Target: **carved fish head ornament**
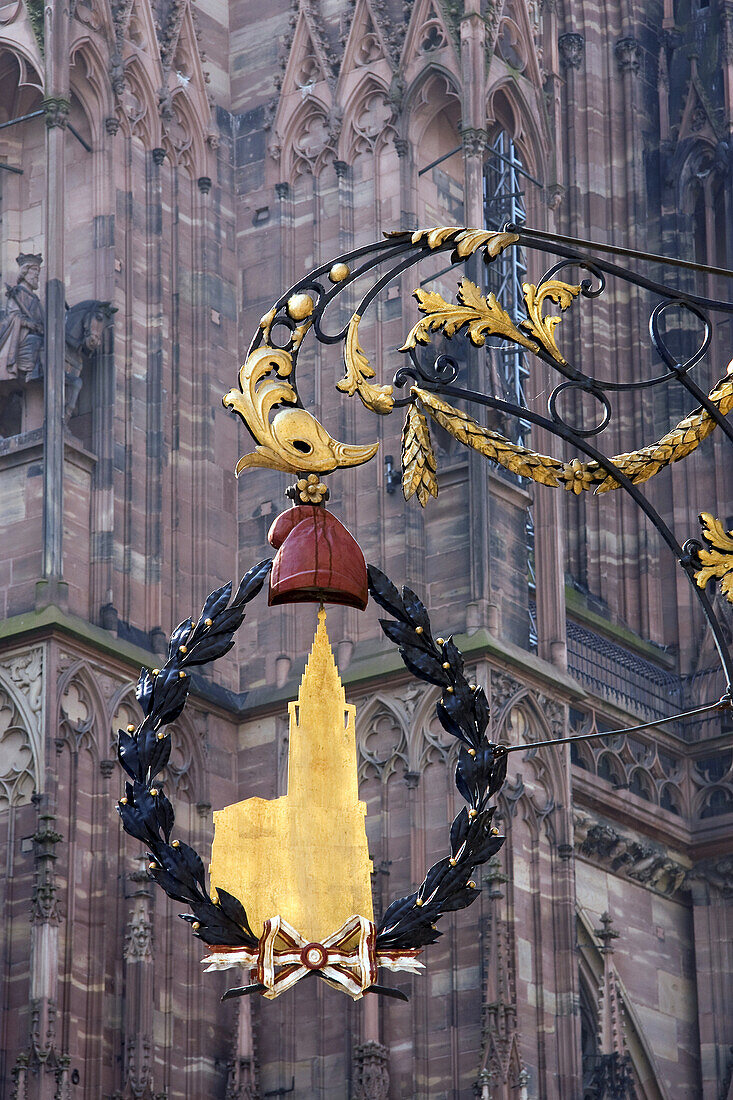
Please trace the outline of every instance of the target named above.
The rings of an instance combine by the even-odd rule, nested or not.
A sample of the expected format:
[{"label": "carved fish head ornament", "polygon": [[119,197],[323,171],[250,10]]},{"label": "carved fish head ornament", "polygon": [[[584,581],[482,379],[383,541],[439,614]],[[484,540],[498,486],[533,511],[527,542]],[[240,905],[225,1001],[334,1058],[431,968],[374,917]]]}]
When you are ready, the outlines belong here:
[{"label": "carved fish head ornament", "polygon": [[[223,404],[240,415],[257,443],[255,451],[240,458],[235,469],[237,477],[243,470],[254,467],[264,467],[292,473],[307,473],[326,474],[336,469],[360,465],[372,458],[378,449],[378,443],[363,446],[346,444],[335,439],[311,413],[297,405],[297,394],[287,379],[293,368],[291,353],[287,350],[264,347],[252,352],[239,372],[240,390],[230,390],[223,398]],[[270,421],[270,412],[279,405],[287,406],[279,409]]]}]

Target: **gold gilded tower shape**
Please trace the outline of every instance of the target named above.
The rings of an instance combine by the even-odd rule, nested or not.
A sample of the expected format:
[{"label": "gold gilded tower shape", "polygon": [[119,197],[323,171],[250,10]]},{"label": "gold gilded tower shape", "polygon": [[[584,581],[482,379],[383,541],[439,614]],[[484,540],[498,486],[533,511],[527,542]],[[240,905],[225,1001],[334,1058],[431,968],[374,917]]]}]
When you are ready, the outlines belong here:
[{"label": "gold gilded tower shape", "polygon": [[289,704],[290,727],[287,795],[273,800],[250,798],[213,813],[215,830],[210,871],[212,887],[221,887],[243,902],[254,934],[261,935],[264,920],[280,915],[308,941],[320,942],[356,914],[373,921],[371,869],[365,826],[366,806],[358,796],[354,706],[347,703],[327,634],[325,611],[321,608],[314,640],[296,701]]}]

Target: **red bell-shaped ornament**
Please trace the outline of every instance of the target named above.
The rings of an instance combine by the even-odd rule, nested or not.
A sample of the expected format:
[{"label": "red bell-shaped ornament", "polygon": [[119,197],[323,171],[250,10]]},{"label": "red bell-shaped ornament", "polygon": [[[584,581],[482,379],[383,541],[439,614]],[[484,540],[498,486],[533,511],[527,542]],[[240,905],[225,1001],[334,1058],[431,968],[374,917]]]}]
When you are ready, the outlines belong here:
[{"label": "red bell-shaped ornament", "polygon": [[365,610],[368,599],[368,585],[366,563],[359,545],[344,525],[323,507],[308,505],[298,505],[276,517],[268,533],[268,542],[277,549],[271,573],[268,601],[270,605],[307,602],[340,604]]}]

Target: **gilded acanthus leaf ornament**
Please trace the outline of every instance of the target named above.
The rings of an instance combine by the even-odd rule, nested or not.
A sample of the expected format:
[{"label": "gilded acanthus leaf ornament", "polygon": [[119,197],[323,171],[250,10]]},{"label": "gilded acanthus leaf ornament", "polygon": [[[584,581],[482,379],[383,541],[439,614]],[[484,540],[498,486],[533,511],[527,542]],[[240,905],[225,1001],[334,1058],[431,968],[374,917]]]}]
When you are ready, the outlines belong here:
[{"label": "gilded acanthus leaf ornament", "polygon": [[429,343],[431,333],[442,330],[447,338],[452,338],[464,326],[471,341],[477,347],[483,346],[488,335],[497,335],[521,345],[534,352],[539,351],[539,346],[520,331],[492,293],[485,298],[476,285],[465,277],[460,280],[457,296],[459,305],[446,302],[439,293],[416,290],[414,294],[420,310],[425,316],[414,325],[400,351],[407,351],[419,344]]},{"label": "gilded acanthus leaf ornament", "polygon": [[312,414],[299,407],[283,407],[270,419],[270,414],[277,405],[296,406],[297,394],[287,379],[292,370],[292,356],[287,350],[264,347],[251,352],[241,369],[239,377],[240,389],[230,391],[223,397],[223,404],[240,415],[258,444],[254,452],[240,457],[235,470],[238,477],[243,470],[253,467],[264,467],[288,472],[326,474],[338,467],[352,467],[368,461],[377,451],[378,443],[366,446],[348,445],[335,440]]},{"label": "gilded acanthus leaf ornament", "polygon": [[555,341],[554,332],[561,319],[556,316],[544,317],[543,312],[544,303],[548,300],[558,305],[563,312],[570,306],[581,290],[580,285],[572,285],[553,279],[542,284],[539,288],[529,283],[524,283],[522,287],[528,315],[528,319],[521,322],[521,327],[530,332],[547,352],[560,363],[566,363]]},{"label": "gilded acanthus leaf ornament", "polygon": [[698,556],[703,567],[694,573],[698,587],[704,588],[712,578],[718,578],[722,592],[733,605],[733,531],[726,532],[722,522],[709,513],[701,513],[699,518],[702,525],[702,536],[709,548],[700,550]]},{"label": "gilded acanthus leaf ornament", "polygon": [[377,414],[388,415],[394,407],[393,386],[389,385],[382,386],[371,383],[367,380],[376,376],[359,342],[358,329],[361,318],[359,314],[354,314],[350,320],[344,344],[345,376],[336,384],[338,390],[352,397],[357,392],[364,406]]},{"label": "gilded acanthus leaf ornament", "polygon": [[[374,369],[359,341],[359,328],[365,310],[390,277],[438,251],[450,255],[451,265],[477,254],[488,264],[521,240],[519,232],[471,229],[458,226],[437,227],[386,234],[386,241],[374,245],[367,267],[376,270],[387,257],[397,265],[367,291],[345,328],[337,335],[324,335],[323,313],[337,291],[324,289],[323,275],[337,288],[349,285],[356,274],[351,254],[313,271],[262,317],[257,338],[264,345],[252,351],[240,373],[240,391],[231,391],[223,401],[242,416],[257,443],[255,452],[240,459],[236,473],[253,466],[264,466],[300,474],[324,475],[337,468],[359,465],[375,455],[378,445],[358,446],[337,442],[299,402],[294,369],[303,339],[312,332],[321,343],[342,343],[345,371],[336,388],[348,396],[357,395],[368,410],[386,416],[398,405],[392,385],[376,384]],[[522,283],[525,316],[512,317],[492,293],[485,294],[466,276],[459,281],[456,301],[448,302],[437,291],[415,290],[421,315],[399,350],[409,356],[414,366],[404,369],[407,377],[425,380],[426,388],[413,388],[425,411],[459,441],[519,475],[578,494],[591,490],[601,494],[620,487],[613,466],[637,486],[694,451],[721,419],[709,410],[711,403],[723,417],[733,409],[733,363],[708,395],[708,404],[694,410],[667,433],[649,445],[605,459],[585,461],[578,457],[566,462],[516,444],[500,433],[486,428],[436,394],[447,375],[424,373],[415,351],[440,331],[449,340],[463,331],[475,347],[484,347],[488,336],[507,341],[550,362],[576,386],[583,373],[570,368],[555,339],[562,316],[545,312],[553,304],[563,314],[581,294],[592,298],[602,291],[604,262],[577,257],[555,266],[539,284]],[[422,506],[437,492],[435,461],[423,412],[408,413],[403,436],[403,486],[406,496],[417,495]],[[563,266],[578,265],[600,279],[600,290],[591,290],[590,283],[570,284],[553,277]],[[273,331],[281,332],[290,329],[286,347],[274,346]],[[604,389],[588,378],[586,387],[597,396]],[[552,404],[552,422],[564,423]],[[369,249],[357,251],[362,264]],[[522,241],[533,235],[523,228]],[[609,417],[611,404],[603,397]]]},{"label": "gilded acanthus leaf ornament", "polygon": [[464,327],[471,342],[478,347],[484,346],[486,336],[496,336],[510,341],[536,354],[543,348],[552,358],[561,363],[566,362],[555,341],[554,332],[561,319],[555,316],[545,317],[543,312],[546,301],[554,302],[564,312],[581,291],[580,285],[572,285],[556,280],[551,280],[539,287],[525,282],[523,289],[528,316],[516,324],[497,300],[493,292],[484,297],[476,285],[465,277],[460,280],[457,295],[457,305],[446,302],[438,292],[414,291],[420,310],[425,316],[414,325],[400,351],[408,351],[418,344],[428,344],[431,333],[441,330],[449,340]]},{"label": "gilded acanthus leaf ornament", "polygon": [[435,457],[431,442],[427,420],[423,413],[414,405],[409,404],[402,434],[402,482],[404,498],[408,501],[416,492],[420,503],[424,508],[430,496],[437,497],[438,493]]}]

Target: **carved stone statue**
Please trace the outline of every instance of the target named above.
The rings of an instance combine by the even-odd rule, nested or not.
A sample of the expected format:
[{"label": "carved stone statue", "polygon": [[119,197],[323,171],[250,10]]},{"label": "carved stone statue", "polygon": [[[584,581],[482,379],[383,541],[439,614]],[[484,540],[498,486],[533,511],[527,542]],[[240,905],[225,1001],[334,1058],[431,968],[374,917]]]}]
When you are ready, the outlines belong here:
[{"label": "carved stone statue", "polygon": [[[7,437],[40,426],[43,417],[42,402],[42,383],[44,368],[45,313],[38,293],[42,255],[21,253],[17,259],[19,274],[17,284],[6,288],[8,305],[4,315],[0,314],[0,436]],[[74,412],[82,386],[82,373],[85,363],[93,363],[93,358],[102,345],[105,330],[110,326],[115,309],[108,300],[87,299],[67,309],[65,323],[65,389],[64,416],[67,421]]]},{"label": "carved stone statue", "polygon": [[21,253],[17,258],[19,277],[15,286],[5,285],[8,304],[5,316],[0,323],[0,380],[17,379],[24,382],[40,378],[43,372],[44,314],[41,302],[36,292],[39,285],[42,255]]},{"label": "carved stone statue", "polygon": [[82,301],[67,310],[65,328],[66,351],[65,356],[65,418],[69,418],[75,409],[82,384],[82,372],[85,356],[92,357],[101,346],[105,330],[111,323],[113,315],[118,310],[108,301],[91,299]]}]

